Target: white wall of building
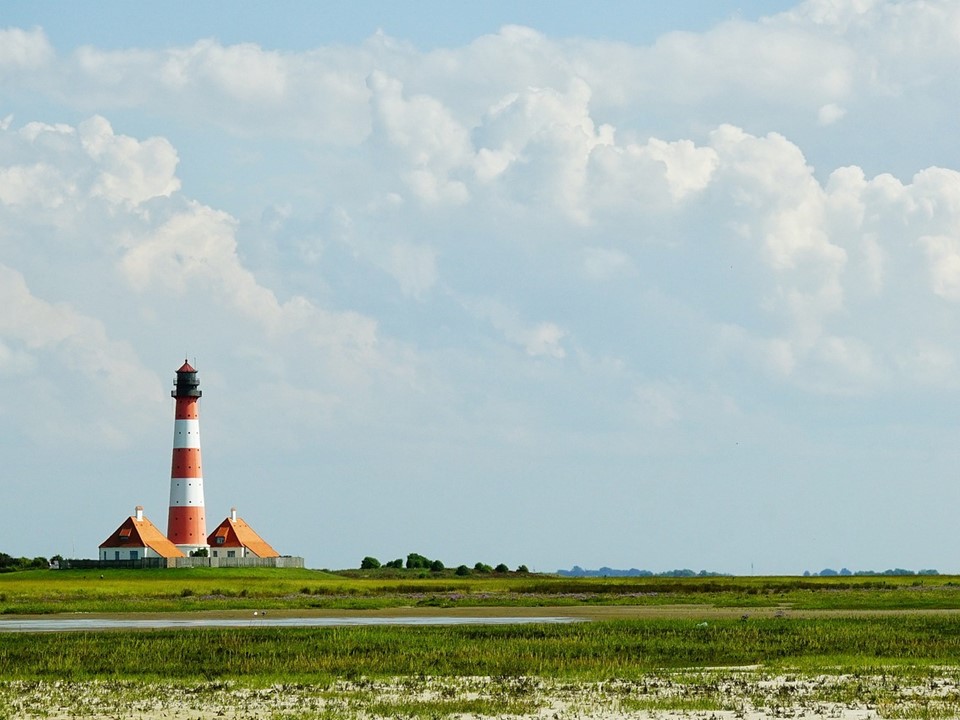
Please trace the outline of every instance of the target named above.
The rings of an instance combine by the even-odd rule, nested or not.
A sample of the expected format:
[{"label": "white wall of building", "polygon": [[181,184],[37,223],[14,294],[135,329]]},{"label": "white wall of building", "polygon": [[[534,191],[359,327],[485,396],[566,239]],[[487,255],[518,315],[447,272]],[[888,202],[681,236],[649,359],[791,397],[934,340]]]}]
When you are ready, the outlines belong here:
[{"label": "white wall of building", "polygon": [[161,557],[157,552],[147,547],[129,546],[131,547],[122,547],[100,548],[100,559],[109,561],[120,560],[138,560],[146,558],[156,558]]},{"label": "white wall of building", "polygon": [[255,555],[245,547],[224,547],[218,548],[215,546],[210,546],[210,551],[211,557],[225,558],[232,557],[242,558],[249,557],[255,557]]}]

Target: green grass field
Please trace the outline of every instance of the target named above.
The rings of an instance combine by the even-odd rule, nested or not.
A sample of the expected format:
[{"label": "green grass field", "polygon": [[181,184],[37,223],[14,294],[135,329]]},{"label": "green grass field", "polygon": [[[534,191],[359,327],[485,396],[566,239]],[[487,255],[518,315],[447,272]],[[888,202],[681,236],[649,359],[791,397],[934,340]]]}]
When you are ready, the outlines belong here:
[{"label": "green grass field", "polygon": [[[867,665],[960,665],[960,612],[960,583],[953,577],[773,578],[560,578],[551,576],[504,574],[465,578],[396,573],[346,576],[313,570],[196,568],[176,570],[32,571],[0,575],[0,614],[97,612],[102,613],[220,611],[249,609],[386,611],[399,608],[502,608],[504,612],[523,607],[594,609],[594,617],[612,617],[603,608],[624,610],[626,619],[558,626],[531,625],[487,628],[369,628],[277,629],[65,633],[32,635],[0,634],[0,677],[63,677],[67,678],[151,676],[300,678],[333,677],[352,674],[385,676],[427,672],[450,676],[471,673],[633,677],[656,668],[766,664],[819,667]],[[753,614],[747,623],[735,620],[741,608]],[[649,610],[684,609],[670,618]],[[214,669],[205,661],[211,651],[220,659]],[[782,609],[785,617],[775,617],[770,608]]]},{"label": "green grass field", "polygon": [[[960,579],[942,576],[826,578],[560,578],[540,575],[496,574],[466,578],[408,573],[339,574],[307,570],[197,568],[178,570],[30,571],[0,575],[0,613],[140,613],[277,609],[285,612],[350,610],[373,613],[429,613],[440,607],[510,614],[539,606],[595,619],[591,622],[487,626],[381,626],[18,633],[0,633],[0,718],[58,716],[174,716],[197,709],[225,717],[367,718],[532,715],[561,704],[553,717],[579,717],[583,707],[618,715],[649,712],[703,713],[723,710],[745,715],[752,707],[781,717],[809,711],[837,716],[841,708],[875,710],[881,718],[953,717],[960,713],[960,611]],[[169,706],[141,708],[146,697],[171,697]]]},{"label": "green grass field", "polygon": [[140,632],[115,631],[0,635],[0,678],[15,679],[91,680],[96,679],[173,679],[183,681],[238,679],[260,682],[326,682],[340,678],[415,676],[529,676],[583,680],[638,679],[655,670],[751,666],[805,672],[864,672],[886,667],[888,672],[925,673],[935,667],[960,665],[960,617],[953,615],[925,617],[905,616],[851,618],[723,620],[701,626],[692,620],[617,620],[556,625],[403,627],[362,626],[358,627],[159,630]]},{"label": "green grass field", "polygon": [[945,576],[814,578],[559,578],[554,576],[503,574],[460,578],[451,574],[436,576],[429,573],[347,575],[312,570],[195,568],[174,570],[112,570],[28,571],[0,575],[0,614],[40,614],[60,612],[155,612],[244,609],[378,609],[402,607],[520,607],[597,605],[627,605],[646,606],[687,604],[740,608],[786,607],[798,610],[960,609],[960,578]]}]

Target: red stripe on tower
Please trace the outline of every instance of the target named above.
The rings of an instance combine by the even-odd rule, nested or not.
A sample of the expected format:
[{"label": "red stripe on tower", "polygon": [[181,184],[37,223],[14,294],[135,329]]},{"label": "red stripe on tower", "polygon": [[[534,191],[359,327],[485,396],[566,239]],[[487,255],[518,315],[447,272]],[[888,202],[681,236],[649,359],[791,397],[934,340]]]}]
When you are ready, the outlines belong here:
[{"label": "red stripe on tower", "polygon": [[207,547],[198,410],[198,401],[202,394],[196,370],[186,361],[177,371],[176,384],[171,394],[176,401],[167,538],[184,553]]}]

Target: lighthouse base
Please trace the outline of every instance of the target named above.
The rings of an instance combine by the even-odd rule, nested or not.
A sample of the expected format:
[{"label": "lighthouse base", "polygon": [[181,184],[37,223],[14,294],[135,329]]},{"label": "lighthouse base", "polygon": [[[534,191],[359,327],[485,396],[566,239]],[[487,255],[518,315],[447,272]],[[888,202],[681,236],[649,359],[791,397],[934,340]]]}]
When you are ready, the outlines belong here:
[{"label": "lighthouse base", "polygon": [[[205,545],[176,545],[176,547],[188,557],[192,556],[207,557],[209,556],[209,545],[203,544]],[[198,551],[205,551],[201,553]]]}]

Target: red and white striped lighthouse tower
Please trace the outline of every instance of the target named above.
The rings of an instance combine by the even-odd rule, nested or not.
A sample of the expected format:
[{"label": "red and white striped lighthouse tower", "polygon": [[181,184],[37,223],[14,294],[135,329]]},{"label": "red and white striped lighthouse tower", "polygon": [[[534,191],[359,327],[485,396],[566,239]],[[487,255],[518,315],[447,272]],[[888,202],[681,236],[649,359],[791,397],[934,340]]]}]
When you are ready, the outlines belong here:
[{"label": "red and white striped lighthouse tower", "polygon": [[176,401],[167,538],[185,554],[207,547],[198,411],[198,399],[202,396],[196,370],[186,361],[177,371],[176,384],[171,394]]}]

